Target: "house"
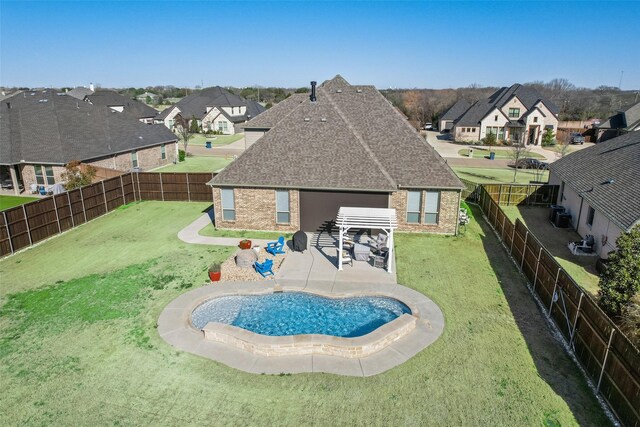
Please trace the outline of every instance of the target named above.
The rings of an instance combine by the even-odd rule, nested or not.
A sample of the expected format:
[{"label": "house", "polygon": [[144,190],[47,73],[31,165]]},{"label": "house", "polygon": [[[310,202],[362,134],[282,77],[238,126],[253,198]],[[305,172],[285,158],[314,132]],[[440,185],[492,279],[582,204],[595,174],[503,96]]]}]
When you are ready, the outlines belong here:
[{"label": "house", "polygon": [[141,102],[134,100],[122,95],[115,91],[111,90],[98,89],[92,93],[85,96],[83,100],[94,105],[105,106],[116,112],[127,114],[146,124],[153,124],[154,119],[157,115],[158,111],[151,107]]},{"label": "house", "polygon": [[74,160],[100,167],[124,171],[135,169],[150,169],[171,163],[177,158],[177,137],[163,126],[144,124],[129,115],[115,112],[111,108],[91,104],[52,90],[23,92],[3,100],[0,106],[0,163],[3,175],[10,176],[16,193],[21,182],[27,190],[33,184],[48,186],[60,182],[65,163]]},{"label": "house", "polygon": [[640,102],[620,110],[614,115],[610,117],[604,122],[597,126],[597,138],[596,142],[602,142],[626,133],[640,130]]},{"label": "house", "polygon": [[549,183],[560,186],[557,204],[564,206],[570,214],[573,227],[582,237],[588,234],[594,236],[596,253],[602,258],[606,258],[608,253],[616,248],[615,244],[618,236],[640,223],[640,181],[638,177],[638,161],[640,157],[640,132],[632,132],[596,145],[570,154],[557,161],[550,164],[550,174]]},{"label": "house", "polygon": [[452,132],[456,141],[469,142],[475,142],[480,141],[490,133],[496,134],[498,140],[514,142],[524,142],[535,145],[541,144],[543,134],[546,129],[551,129],[555,134],[558,127],[558,109],[553,102],[542,97],[535,89],[515,83],[510,87],[504,87],[498,90],[486,99],[482,99],[474,103],[457,117],[453,121]]},{"label": "house", "polygon": [[167,108],[155,117],[154,122],[163,124],[173,131],[177,116],[191,120],[194,116],[203,131],[217,131],[227,135],[232,135],[240,131],[240,125],[263,112],[265,108],[257,102],[243,98],[230,92],[222,87],[217,86],[202,90],[198,93],[186,96],[174,105]]},{"label": "house", "polygon": [[453,129],[453,125],[455,120],[462,116],[462,114],[468,110],[471,105],[469,102],[463,99],[460,99],[439,118],[439,127],[438,129],[442,132],[449,132]]},{"label": "house", "polygon": [[79,86],[72,89],[65,93],[67,94],[67,95],[80,100],[84,100],[87,95],[90,95],[94,93],[95,89],[94,85],[90,84],[88,88],[86,87]]},{"label": "house", "polygon": [[339,75],[316,88],[313,81],[311,93],[294,95],[248,123],[247,129],[263,129],[263,134],[237,159],[209,182],[214,192],[215,225],[220,228],[289,231],[299,230],[316,231],[330,226],[341,206],[397,209],[399,230],[451,234],[456,234],[461,192],[464,186],[440,155],[418,134],[374,86],[353,86]]}]

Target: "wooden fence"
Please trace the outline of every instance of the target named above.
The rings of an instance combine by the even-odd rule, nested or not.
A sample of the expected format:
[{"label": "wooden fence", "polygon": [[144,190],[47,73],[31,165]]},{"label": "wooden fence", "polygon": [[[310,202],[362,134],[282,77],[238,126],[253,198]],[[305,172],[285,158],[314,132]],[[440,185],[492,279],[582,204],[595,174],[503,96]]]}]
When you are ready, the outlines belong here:
[{"label": "wooden fence", "polygon": [[21,205],[1,212],[0,219],[0,256],[8,255],[103,215],[127,203],[138,200],[189,201],[213,201],[213,190],[206,184],[216,173],[170,173],[148,172],[146,173],[129,173],[66,192]]},{"label": "wooden fence", "polygon": [[553,322],[575,356],[594,385],[599,396],[603,398],[624,426],[640,427],[640,352],[597,305],[596,301],[577,284],[519,219],[514,223],[508,219],[498,202],[501,198],[492,197],[496,192],[491,193],[482,186],[479,191],[479,204],[485,216],[518,267],[529,281],[531,290],[538,298],[545,312]]},{"label": "wooden fence", "polygon": [[541,184],[478,184],[467,180],[461,179],[466,188],[462,192],[462,198],[467,201],[478,202],[480,195],[480,188],[484,187],[491,197],[501,205],[518,205],[541,206],[548,206],[556,201],[558,194],[559,186],[555,185]]}]

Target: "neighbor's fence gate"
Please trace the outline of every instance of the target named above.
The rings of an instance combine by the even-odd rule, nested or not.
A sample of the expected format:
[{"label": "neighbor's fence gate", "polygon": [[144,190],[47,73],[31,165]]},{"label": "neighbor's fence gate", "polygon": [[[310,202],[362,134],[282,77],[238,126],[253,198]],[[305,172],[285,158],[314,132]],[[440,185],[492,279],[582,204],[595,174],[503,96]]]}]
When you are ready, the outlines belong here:
[{"label": "neighbor's fence gate", "polygon": [[478,193],[478,201],[484,215],[517,266],[529,281],[530,289],[537,297],[545,313],[553,322],[595,387],[598,394],[604,399],[623,425],[640,427],[640,352],[598,306],[595,300],[581,288],[519,219],[514,223],[508,219],[497,200],[514,200],[500,192],[489,192],[483,184]]},{"label": "neighbor's fence gate", "polygon": [[183,201],[213,201],[213,190],[206,184],[216,173],[180,173],[140,172],[126,174],[95,183],[63,193],[41,199],[0,212],[0,256],[8,255],[101,216],[125,204],[139,200]]}]

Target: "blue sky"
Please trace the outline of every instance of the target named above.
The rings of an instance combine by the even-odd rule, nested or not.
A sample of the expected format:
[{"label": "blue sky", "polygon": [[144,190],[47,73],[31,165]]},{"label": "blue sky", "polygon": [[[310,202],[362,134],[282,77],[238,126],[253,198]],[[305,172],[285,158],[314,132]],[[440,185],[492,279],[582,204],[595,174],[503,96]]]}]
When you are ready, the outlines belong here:
[{"label": "blue sky", "polygon": [[102,2],[12,1],[0,0],[0,84],[7,86],[71,86],[98,83],[107,88],[167,84],[178,86],[215,85],[304,87],[311,80],[322,81],[339,73],[355,84],[375,84],[378,88],[399,87],[459,88],[473,84],[498,86],[563,77],[580,86],[618,85],[623,70],[622,89],[640,89],[640,1],[545,2],[541,1],[357,2],[270,2],[124,1]]}]

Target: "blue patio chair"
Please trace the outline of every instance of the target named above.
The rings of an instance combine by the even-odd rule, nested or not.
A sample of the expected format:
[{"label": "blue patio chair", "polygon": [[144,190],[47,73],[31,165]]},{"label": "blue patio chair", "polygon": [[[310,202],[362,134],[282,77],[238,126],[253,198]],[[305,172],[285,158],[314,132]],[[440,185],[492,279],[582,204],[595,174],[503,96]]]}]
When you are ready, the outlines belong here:
[{"label": "blue patio chair", "polygon": [[284,254],[285,252],[284,248],[285,244],[285,240],[283,236],[280,236],[277,242],[271,242],[267,243],[266,251],[274,256],[278,254]]},{"label": "blue patio chair", "polygon": [[267,259],[262,263],[258,263],[257,260],[254,264],[254,267],[257,273],[259,273],[262,277],[273,276],[274,274],[272,270],[273,265],[273,261],[271,259]]}]

